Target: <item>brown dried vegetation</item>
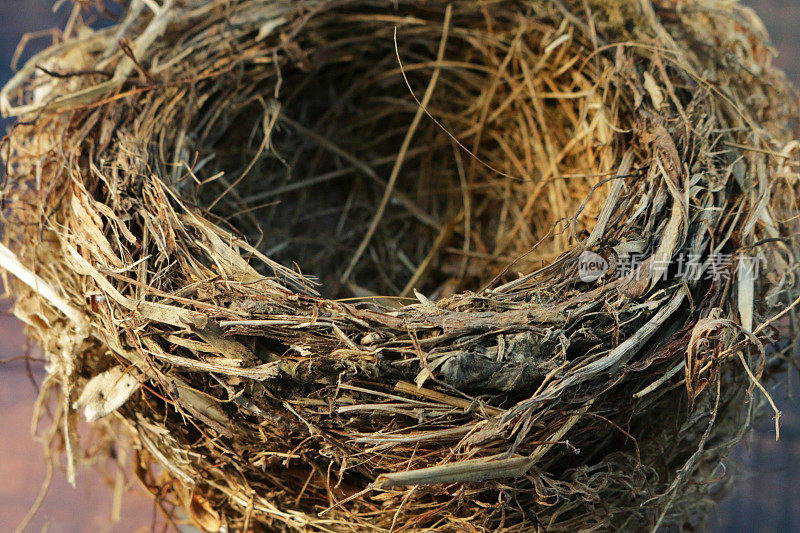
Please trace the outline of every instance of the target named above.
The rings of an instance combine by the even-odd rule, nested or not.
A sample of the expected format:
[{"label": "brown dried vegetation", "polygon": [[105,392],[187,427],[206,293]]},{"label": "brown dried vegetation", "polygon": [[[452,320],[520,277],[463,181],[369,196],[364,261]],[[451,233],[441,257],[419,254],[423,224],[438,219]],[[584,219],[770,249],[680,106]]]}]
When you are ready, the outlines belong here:
[{"label": "brown dried vegetation", "polygon": [[[769,367],[779,368],[785,353],[765,354],[764,345],[774,340],[775,315],[794,317],[800,247],[795,91],[774,67],[761,23],[747,8],[714,1],[408,1],[133,0],[116,26],[91,30],[78,3],[62,41],[32,59],[0,94],[2,110],[21,119],[3,143],[5,240],[2,265],[17,276],[15,311],[48,355],[49,375],[40,400],[55,405],[52,447],[65,449],[70,473],[78,456],[75,418],[79,407],[136,450],[137,475],[169,513],[175,506],[204,530],[438,531],[568,531],[680,524],[706,509],[719,488],[720,458],[743,436],[757,402],[745,403]],[[592,283],[578,277],[578,257],[590,249],[609,261],[609,272]],[[699,261],[698,279],[680,279],[668,265],[689,254]],[[643,259],[627,276],[614,275],[633,253]],[[758,277],[736,267],[744,257],[759,260]]]}]

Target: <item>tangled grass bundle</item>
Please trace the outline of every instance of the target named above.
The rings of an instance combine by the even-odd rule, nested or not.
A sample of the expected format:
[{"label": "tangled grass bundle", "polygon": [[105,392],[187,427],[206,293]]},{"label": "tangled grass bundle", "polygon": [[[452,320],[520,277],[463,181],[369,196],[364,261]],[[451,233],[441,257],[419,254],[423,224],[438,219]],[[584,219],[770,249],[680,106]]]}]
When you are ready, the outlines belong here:
[{"label": "tangled grass bundle", "polygon": [[786,357],[765,351],[780,317],[790,317],[798,292],[798,98],[781,73],[773,68],[764,30],[751,10],[713,0],[436,1],[132,0],[116,24],[96,29],[79,2],[62,41],[34,57],[0,94],[3,112],[21,118],[4,143],[5,268],[14,274],[15,311],[47,354],[49,372],[39,402],[52,405],[52,449],[64,450],[70,476],[78,459],[77,409],[100,424],[90,455],[122,457],[124,442],[136,452],[136,474],[168,510],[178,508],[203,530],[319,530],[566,531],[679,525],[703,513],[719,488],[721,459],[747,428],[756,402],[744,401]]}]

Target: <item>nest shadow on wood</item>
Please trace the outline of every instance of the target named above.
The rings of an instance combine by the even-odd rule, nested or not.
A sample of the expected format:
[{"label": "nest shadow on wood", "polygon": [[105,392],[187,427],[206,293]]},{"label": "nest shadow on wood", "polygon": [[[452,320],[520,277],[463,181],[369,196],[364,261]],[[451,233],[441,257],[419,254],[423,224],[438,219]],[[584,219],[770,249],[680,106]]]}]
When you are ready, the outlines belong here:
[{"label": "nest shadow on wood", "polygon": [[15,311],[47,354],[49,373],[39,400],[52,411],[51,449],[64,451],[70,476],[79,457],[76,414],[80,408],[108,435],[92,454],[121,456],[124,441],[136,453],[136,474],[171,516],[183,514],[204,530],[317,530],[566,531],[679,525],[701,516],[721,486],[722,459],[748,428],[757,403],[745,400],[789,356],[763,347],[775,340],[777,320],[789,316],[798,296],[798,97],[774,67],[761,23],[747,8],[704,0],[495,2],[207,0],[147,2],[133,0],[116,24],[97,30],[79,2],[62,41],[34,57],[0,94],[3,112],[21,118],[1,147],[6,176],[4,268],[14,274]]}]

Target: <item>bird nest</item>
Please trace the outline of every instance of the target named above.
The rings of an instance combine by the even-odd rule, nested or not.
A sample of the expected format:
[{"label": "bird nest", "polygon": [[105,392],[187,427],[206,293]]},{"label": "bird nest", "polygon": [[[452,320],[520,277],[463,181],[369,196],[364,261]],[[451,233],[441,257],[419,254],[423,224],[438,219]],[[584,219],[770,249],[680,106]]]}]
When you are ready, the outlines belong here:
[{"label": "bird nest", "polygon": [[[35,56],[0,93],[1,110],[20,119],[4,142],[5,268],[14,274],[15,311],[48,357],[48,376],[39,398],[54,419],[49,448],[63,452],[70,477],[80,457],[122,457],[124,447],[135,452],[135,473],[171,517],[187,517],[204,530],[318,530],[567,531],[681,524],[702,514],[720,486],[721,459],[747,428],[756,402],[744,402],[782,355],[764,351],[798,296],[798,98],[772,60],[762,25],[749,9],[712,0],[487,2],[439,1],[132,0],[112,25],[97,24],[83,2],[76,3],[63,39]],[[96,423],[95,444],[80,454],[77,411]]]}]

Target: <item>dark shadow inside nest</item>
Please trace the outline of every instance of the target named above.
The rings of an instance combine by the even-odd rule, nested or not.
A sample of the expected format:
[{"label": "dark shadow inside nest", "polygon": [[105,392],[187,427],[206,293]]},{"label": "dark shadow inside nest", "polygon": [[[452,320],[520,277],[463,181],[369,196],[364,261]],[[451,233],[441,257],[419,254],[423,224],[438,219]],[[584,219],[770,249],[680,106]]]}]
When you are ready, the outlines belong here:
[{"label": "dark shadow inside nest", "polygon": [[[384,92],[379,83],[359,91],[319,90],[330,76],[342,76],[333,66],[302,80],[278,107],[274,101],[258,101],[245,107],[235,116],[213,151],[227,179],[201,192],[200,205],[209,205],[235,181],[235,186],[212,209],[268,257],[320,281],[323,293],[331,297],[409,295],[409,284],[434,298],[448,295],[467,286],[477,290],[490,253],[471,252],[484,264],[470,265],[475,258],[462,255],[464,237],[463,182],[467,156],[436,124],[426,117],[413,137],[389,200],[372,235],[347,280],[343,276],[373,223],[399,150],[418,106],[407,92],[404,100]],[[267,127],[270,137],[269,146],[260,151]],[[258,158],[250,171],[239,180],[254,158]],[[500,261],[490,261],[496,268]]]},{"label": "dark shadow inside nest", "polygon": [[[496,278],[508,280],[547,264],[572,244],[564,220],[572,215],[614,158],[598,153],[614,144],[605,138],[597,149],[601,120],[594,116],[605,108],[583,96],[562,102],[547,96],[562,81],[574,89],[575,80],[532,80],[532,73],[520,64],[508,66],[502,76],[468,67],[510,53],[501,40],[480,41],[481,35],[470,37],[481,46],[462,46],[461,57],[436,61],[441,27],[435,25],[404,43],[396,55],[391,34],[366,39],[367,50],[360,43],[323,47],[313,68],[291,62],[281,69],[278,82],[272,76],[239,91],[223,104],[213,103],[207,112],[217,118],[198,144],[199,160],[209,161],[199,178],[208,182],[198,188],[196,202],[275,261],[318,280],[325,297],[413,297],[414,288],[435,300],[466,290],[479,290]],[[584,229],[596,210],[590,204],[578,222]],[[437,81],[424,112],[420,102],[435,77]],[[565,179],[558,175],[564,168],[589,178]],[[380,205],[394,174],[396,178],[384,209]],[[531,48],[540,46],[536,32],[530,32]],[[598,192],[592,202],[601,203],[603,194]]]}]

